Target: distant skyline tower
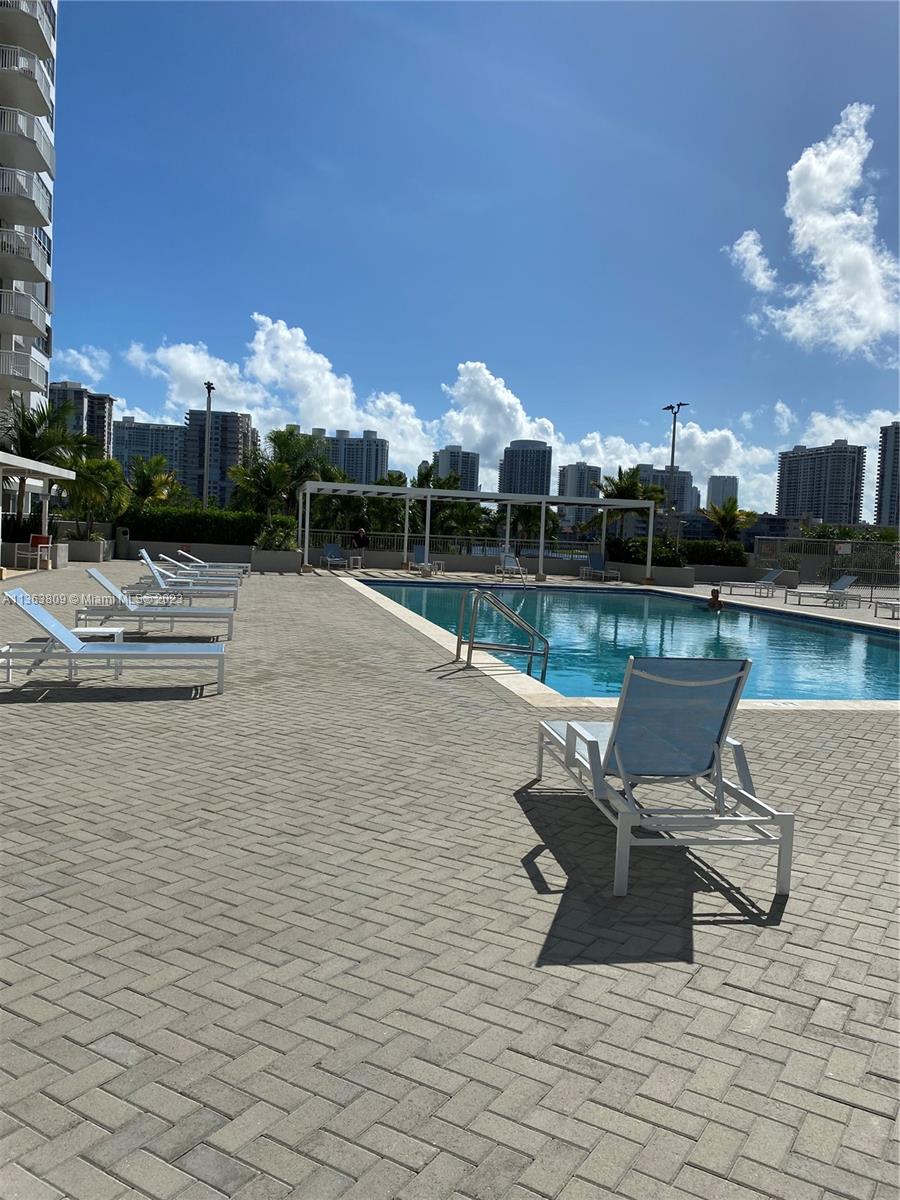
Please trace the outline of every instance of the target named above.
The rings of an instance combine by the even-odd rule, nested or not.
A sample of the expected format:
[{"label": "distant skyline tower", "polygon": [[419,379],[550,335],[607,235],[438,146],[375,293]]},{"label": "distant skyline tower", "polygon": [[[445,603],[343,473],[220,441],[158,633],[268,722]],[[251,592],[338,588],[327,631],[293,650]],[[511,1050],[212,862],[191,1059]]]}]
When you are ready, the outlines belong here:
[{"label": "distant skyline tower", "polygon": [[900,421],[894,421],[880,429],[875,508],[875,524],[897,528],[900,524]]},{"label": "distant skyline tower", "polygon": [[[580,461],[575,463],[561,466],[558,473],[558,495],[566,496],[600,497],[599,488],[593,485],[602,482],[602,470],[600,466]],[[559,507],[559,516],[563,526],[580,526],[593,518],[600,511],[594,506],[585,506],[564,505]]]},{"label": "distant skyline tower", "polygon": [[86,434],[93,438],[100,448],[104,457],[113,457],[113,406],[116,398],[106,393],[95,393],[79,382],[67,380],[50,382],[48,398],[51,409],[56,410],[68,405],[69,411],[68,426],[72,432]]},{"label": "distant skyline tower", "polygon": [[739,481],[737,476],[731,475],[711,475],[708,480],[706,506],[716,505],[720,507],[727,499],[732,497],[737,501],[739,492]]},{"label": "distant skyline tower", "polygon": [[503,493],[549,495],[552,463],[552,448],[545,441],[520,439],[512,441],[504,450],[499,465],[499,477],[498,490]]},{"label": "distant skyline tower", "polygon": [[438,477],[445,478],[454,473],[460,480],[460,491],[479,491],[480,455],[476,452],[466,451],[458,444],[449,444],[439,450],[434,451],[432,465]]},{"label": "distant skyline tower", "polygon": [[848,525],[860,523],[862,516],[862,503],[866,450],[864,446],[851,446],[845,439],[837,439],[829,446],[809,448],[801,444],[779,454],[776,515],[788,517],[812,516],[829,524]]},{"label": "distant skyline tower", "polygon": [[342,471],[351,481],[359,483],[373,483],[387,475],[389,468],[389,443],[387,439],[379,438],[376,430],[364,430],[361,437],[351,437],[348,429],[336,429],[334,436],[328,435],[323,427],[316,427],[311,430],[312,436],[322,439],[331,465]]}]

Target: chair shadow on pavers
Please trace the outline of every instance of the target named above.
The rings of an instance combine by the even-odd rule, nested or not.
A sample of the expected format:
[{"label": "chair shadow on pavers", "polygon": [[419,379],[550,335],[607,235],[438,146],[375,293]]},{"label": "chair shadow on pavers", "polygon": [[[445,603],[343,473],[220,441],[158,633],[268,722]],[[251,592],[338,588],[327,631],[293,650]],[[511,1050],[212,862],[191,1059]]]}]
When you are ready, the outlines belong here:
[{"label": "chair shadow on pavers", "polygon": [[0,689],[0,705],[71,703],[140,703],[202,700],[206,689],[206,698],[214,698],[216,694],[216,683],[194,685],[134,686],[123,687],[107,686],[83,680],[57,680],[30,680],[8,691]]},{"label": "chair shadow on pavers", "polygon": [[[548,789],[532,784],[518,790],[514,795],[541,842],[522,858],[522,866],[538,895],[560,894],[559,905],[535,965],[580,965],[636,962],[694,962],[694,926],[716,924],[749,924],[761,926],[780,923],[785,898],[778,898],[767,912],[686,847],[641,855],[633,870],[629,895],[615,898],[612,893],[616,832],[585,795],[569,791]],[[727,912],[694,913],[694,895],[715,893],[729,907]],[[560,869],[565,876],[564,887],[557,884]]]}]

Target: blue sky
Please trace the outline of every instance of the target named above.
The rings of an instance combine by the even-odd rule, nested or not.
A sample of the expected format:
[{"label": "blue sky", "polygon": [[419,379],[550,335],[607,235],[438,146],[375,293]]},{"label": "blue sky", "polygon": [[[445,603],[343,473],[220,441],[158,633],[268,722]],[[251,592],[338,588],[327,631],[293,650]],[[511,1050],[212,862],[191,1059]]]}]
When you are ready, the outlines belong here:
[{"label": "blue sky", "polygon": [[80,377],[123,398],[121,409],[177,421],[212,377],[219,406],[248,408],[263,428],[284,422],[378,428],[392,440],[392,465],[414,467],[430,444],[462,439],[491,469],[509,436],[547,436],[559,463],[583,456],[607,469],[664,453],[668,401],[690,402],[678,457],[704,489],[709,471],[737,472],[746,483],[741,501],[770,506],[777,447],[845,435],[870,443],[897,406],[896,337],[898,18],[894,4],[464,4],[68,3],[59,20],[54,377]]}]

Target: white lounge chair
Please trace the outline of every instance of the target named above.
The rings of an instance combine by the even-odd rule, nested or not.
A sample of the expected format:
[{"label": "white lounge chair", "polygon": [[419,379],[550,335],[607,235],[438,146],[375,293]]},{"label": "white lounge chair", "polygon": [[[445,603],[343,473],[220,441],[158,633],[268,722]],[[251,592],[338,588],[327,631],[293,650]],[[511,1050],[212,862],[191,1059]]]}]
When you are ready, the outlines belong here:
[{"label": "white lounge chair", "polygon": [[888,608],[890,617],[894,618],[900,616],[900,599],[881,599],[875,598],[874,605],[874,616],[879,617],[879,607],[884,607]]},{"label": "white lounge chair", "polygon": [[139,595],[158,594],[170,596],[177,596],[191,604],[194,598],[220,599],[231,600],[233,609],[237,611],[239,587],[233,584],[224,584],[215,585],[179,576],[160,567],[152,561],[144,549],[139,552],[139,557],[150,573],[148,578],[144,577],[132,585],[126,585],[124,589],[129,595]]},{"label": "white lounge chair", "polygon": [[[754,844],[778,845],[777,894],[789,893],[794,816],[772,808],[757,797],[743,747],[727,733],[751,665],[748,660],[630,658],[613,722],[542,721],[539,728],[537,778],[541,779],[545,750],[560,763],[616,828],[614,895],[626,896],[631,848],[663,849],[679,845],[746,846]],[[702,802],[662,808],[644,807],[634,794],[638,784],[669,785],[688,784],[701,798]],[[739,783],[724,777],[722,760],[726,745],[733,755]]]},{"label": "white lounge chair", "polygon": [[524,582],[527,578],[525,570],[520,563],[518,559],[514,554],[503,552],[500,556],[500,562],[495,566],[494,573],[504,578],[508,576],[513,577],[519,577]]},{"label": "white lounge chair", "polygon": [[849,589],[858,580],[856,575],[845,574],[829,585],[827,589],[785,589],[785,604],[790,598],[794,598],[799,606],[807,599],[823,602],[826,606],[837,607],[845,607],[850,600],[854,601],[859,608],[862,604],[862,596],[851,593]]},{"label": "white lounge chair", "polygon": [[231,583],[241,587],[245,577],[243,573],[236,569],[204,568],[189,565],[178,561],[160,552],[158,556],[159,561],[165,564],[165,568],[180,577],[193,578],[213,583]]},{"label": "white lounge chair", "polygon": [[177,605],[169,603],[143,604],[138,603],[117,587],[97,568],[87,568],[87,573],[113,600],[114,604],[88,604],[76,609],[76,629],[84,621],[100,624],[107,620],[137,620],[138,632],[143,632],[145,624],[168,621],[170,630],[174,631],[176,621],[199,621],[206,624],[225,622],[227,640],[233,639],[234,619],[234,610],[223,606],[200,607]]},{"label": "white lounge chair", "polygon": [[232,563],[219,561],[215,562],[203,560],[180,548],[177,553],[186,561],[187,565],[192,565],[202,569],[211,569],[216,570],[221,569],[230,571],[232,568],[246,576],[251,573],[251,563],[239,562]]},{"label": "white lounge chair", "polygon": [[764,576],[755,581],[725,581],[716,585],[721,592],[727,589],[730,594],[737,590],[751,590],[756,596],[774,596],[776,581],[782,573],[782,568],[776,567],[768,570]]},{"label": "white lounge chair", "polygon": [[320,558],[320,565],[325,565],[330,572],[333,566],[348,568],[348,560],[340,546],[332,543],[327,543],[323,548]]},{"label": "white lounge chair", "polygon": [[581,579],[589,579],[599,576],[602,582],[607,579],[621,580],[621,573],[607,567],[605,555],[598,552],[588,552],[588,565],[581,567],[580,574]]},{"label": "white lounge chair", "polygon": [[4,594],[25,615],[42,628],[47,637],[46,643],[11,643],[0,648],[0,664],[6,665],[6,682],[11,684],[13,663],[30,662],[32,668],[46,663],[66,666],[70,680],[74,678],[79,666],[102,663],[112,666],[118,679],[124,666],[160,669],[199,663],[216,664],[217,691],[220,695],[224,690],[225,647],[223,643],[86,643],[54,616],[34,601],[24,589],[14,588]]}]

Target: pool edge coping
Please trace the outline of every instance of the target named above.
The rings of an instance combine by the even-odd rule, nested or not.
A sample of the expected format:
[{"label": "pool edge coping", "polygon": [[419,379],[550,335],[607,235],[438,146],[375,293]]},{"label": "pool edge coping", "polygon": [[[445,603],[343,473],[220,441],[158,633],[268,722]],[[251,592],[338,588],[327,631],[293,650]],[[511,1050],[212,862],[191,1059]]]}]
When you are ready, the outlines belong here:
[{"label": "pool edge coping", "polygon": [[[570,707],[615,710],[619,697],[569,697],[484,651],[474,651],[471,666],[533,707]],[[379,593],[377,586],[348,575],[339,576],[340,582],[368,598],[391,615],[455,656],[457,636]],[[740,708],[750,710],[779,710],[790,709],[808,711],[897,712],[899,702],[892,700],[802,700],[770,699],[741,699]],[[672,589],[652,588],[643,585],[640,590],[672,595]],[[377,581],[390,587],[390,581]],[[758,608],[749,607],[751,611],[760,612]]]}]

